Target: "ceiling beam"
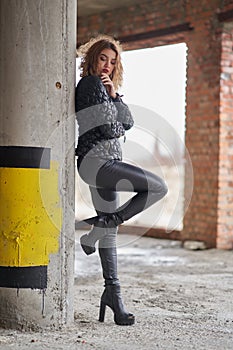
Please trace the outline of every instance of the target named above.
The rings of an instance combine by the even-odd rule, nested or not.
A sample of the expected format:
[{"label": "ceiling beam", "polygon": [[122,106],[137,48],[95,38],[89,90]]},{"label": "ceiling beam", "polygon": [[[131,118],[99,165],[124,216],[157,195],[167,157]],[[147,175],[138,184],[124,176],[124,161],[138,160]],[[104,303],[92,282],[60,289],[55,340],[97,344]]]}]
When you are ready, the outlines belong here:
[{"label": "ceiling beam", "polygon": [[173,26],[145,32],[141,33],[124,36],[118,38],[120,41],[125,43],[142,40],[151,39],[157,37],[159,37],[169,35],[176,33],[193,30],[194,28],[189,24],[191,23],[185,22],[187,23],[180,24]]},{"label": "ceiling beam", "polygon": [[[188,22],[174,26],[169,27],[150,31],[148,31],[141,33],[133,34],[125,36],[116,37],[116,39],[123,43],[135,42],[136,41],[150,39],[154,38],[173,34],[186,31],[190,31],[194,29],[190,24],[191,23]],[[83,43],[77,43],[77,49],[81,44]]]},{"label": "ceiling beam", "polygon": [[233,20],[233,9],[223,12],[220,12],[218,15],[218,19],[220,22],[229,21]]}]

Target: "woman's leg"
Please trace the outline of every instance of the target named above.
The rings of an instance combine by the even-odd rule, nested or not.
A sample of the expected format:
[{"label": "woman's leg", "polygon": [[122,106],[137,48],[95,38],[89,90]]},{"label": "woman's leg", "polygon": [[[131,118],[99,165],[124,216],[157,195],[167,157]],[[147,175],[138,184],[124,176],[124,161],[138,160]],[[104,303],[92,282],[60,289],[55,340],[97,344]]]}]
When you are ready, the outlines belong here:
[{"label": "woman's leg", "polygon": [[[100,168],[96,176],[96,187],[112,191],[116,191],[137,192],[137,194],[116,210],[115,213],[119,219],[120,223],[130,218],[148,208],[166,195],[168,190],[164,180],[158,176],[148,171],[132,165],[119,161],[113,160],[115,161],[109,161]],[[101,192],[99,192],[99,193],[101,197]]]},{"label": "woman's leg", "polygon": [[[80,241],[82,248],[87,255],[89,255],[95,252],[95,245],[98,240],[101,240],[101,247],[111,247],[116,245],[115,239],[116,241],[117,226],[110,228],[106,228],[106,222],[105,218],[107,213],[112,213],[116,211],[119,205],[119,194],[115,191],[107,190],[100,188],[96,188],[92,186],[89,186],[94,207],[98,215],[94,221],[92,230],[87,234],[83,235],[80,239]],[[104,239],[103,239],[107,233],[110,234]]]},{"label": "woman's leg", "polygon": [[[117,255],[116,240],[118,227],[112,228],[102,228],[102,236],[99,240],[99,252],[102,268],[105,288],[101,298],[99,321],[103,322],[104,320],[106,306],[110,307],[114,313],[114,320],[117,325],[130,325],[134,324],[135,318],[133,314],[128,313],[125,309],[122,299],[120,289],[120,284],[117,271]],[[90,188],[93,204],[99,217],[107,212],[115,212],[119,204],[118,195],[115,191],[111,191],[103,189],[97,189],[91,186]],[[97,227],[98,231],[101,228]]]},{"label": "woman's leg", "polygon": [[[92,193],[92,198],[99,207],[99,208],[96,207],[97,212],[101,212],[101,214],[95,217],[84,220],[86,222],[93,225],[94,223],[94,231],[91,232],[93,238],[95,233],[96,238],[95,242],[102,237],[102,228],[107,228],[115,227],[151,206],[165,196],[167,192],[167,187],[164,181],[158,176],[148,171],[132,165],[116,160],[112,160],[105,162],[102,160],[89,160],[82,161],[79,171],[80,175],[90,186],[90,188],[97,188],[94,195]],[[111,203],[112,199],[107,197],[106,193],[110,196],[115,196],[118,191],[134,192],[138,193],[120,207],[111,206],[109,203]],[[82,245],[84,250],[88,255],[95,251],[94,245],[91,249],[87,249]],[[97,196],[99,199],[97,202]]]},{"label": "woman's leg", "polygon": [[[127,220],[146,209],[164,197],[168,191],[167,186],[163,179],[156,175],[146,170],[120,161],[114,160],[107,161],[95,159],[93,160],[89,159],[89,160],[84,159],[79,168],[80,175],[85,182],[94,187],[111,191],[117,191],[136,192],[137,194],[114,212],[113,212],[113,220],[111,220],[111,216],[108,215],[109,222],[108,226],[116,226]],[[100,219],[97,217],[96,217],[83,220],[91,225]],[[106,213],[109,214],[110,210],[106,206]],[[101,221],[99,225],[106,225],[106,219],[103,224]]]}]

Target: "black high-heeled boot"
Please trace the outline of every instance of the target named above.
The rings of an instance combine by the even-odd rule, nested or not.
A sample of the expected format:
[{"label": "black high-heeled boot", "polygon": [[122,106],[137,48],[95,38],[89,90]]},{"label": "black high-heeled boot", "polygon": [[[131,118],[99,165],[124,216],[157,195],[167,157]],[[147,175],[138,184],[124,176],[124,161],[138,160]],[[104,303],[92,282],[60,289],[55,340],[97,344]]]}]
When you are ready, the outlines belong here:
[{"label": "black high-heeled boot", "polygon": [[80,243],[83,250],[87,255],[93,254],[96,250],[95,246],[96,242],[104,237],[107,233],[106,231],[109,229],[105,228],[100,228],[96,226],[94,226],[91,231],[87,234],[84,234],[84,235],[80,237]]},{"label": "black high-heeled boot", "polygon": [[[116,248],[117,247],[113,246],[108,248],[99,248],[99,252],[102,266],[103,270],[103,276],[105,280],[105,289],[101,297],[99,317],[99,322],[104,322],[106,307],[107,305],[113,311],[114,315],[114,322],[118,325],[133,325],[135,322],[135,318],[133,314],[129,313],[125,310],[121,295],[120,288],[120,284],[117,275],[117,253]],[[100,241],[103,245],[110,245],[110,239],[108,242],[108,237]],[[105,242],[101,241],[105,240]]]},{"label": "black high-heeled boot", "polygon": [[97,241],[101,239],[108,233],[108,229],[117,227],[117,226],[123,222],[123,220],[116,214],[109,214],[107,215],[103,215],[97,216],[89,219],[83,220],[86,222],[93,222],[94,224],[92,229],[88,234],[84,234],[80,239],[80,243],[83,250],[87,255],[93,254],[96,250],[95,245]]},{"label": "black high-heeled boot", "polygon": [[106,307],[107,306],[111,308],[114,314],[114,322],[118,325],[133,325],[135,322],[135,318],[133,314],[127,312],[124,307],[120,291],[120,285],[107,285],[102,295],[101,299],[99,316],[99,320],[100,322],[104,322],[105,313]]}]

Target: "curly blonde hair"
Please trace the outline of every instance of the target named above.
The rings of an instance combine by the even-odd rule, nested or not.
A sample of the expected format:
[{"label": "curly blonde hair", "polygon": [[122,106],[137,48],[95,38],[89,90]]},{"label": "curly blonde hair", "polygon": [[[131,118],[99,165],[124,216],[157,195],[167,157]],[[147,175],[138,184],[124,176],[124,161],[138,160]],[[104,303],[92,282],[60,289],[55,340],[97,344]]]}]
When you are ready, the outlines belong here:
[{"label": "curly blonde hair", "polygon": [[122,85],[123,77],[123,67],[121,61],[121,56],[122,48],[120,42],[109,36],[105,35],[99,35],[96,37],[92,38],[86,43],[80,46],[77,51],[77,56],[81,58],[81,62],[80,67],[81,72],[80,76],[82,77],[95,74],[97,66],[98,58],[102,50],[106,49],[112,49],[116,54],[116,63],[113,71],[111,76],[114,86],[116,90]]}]

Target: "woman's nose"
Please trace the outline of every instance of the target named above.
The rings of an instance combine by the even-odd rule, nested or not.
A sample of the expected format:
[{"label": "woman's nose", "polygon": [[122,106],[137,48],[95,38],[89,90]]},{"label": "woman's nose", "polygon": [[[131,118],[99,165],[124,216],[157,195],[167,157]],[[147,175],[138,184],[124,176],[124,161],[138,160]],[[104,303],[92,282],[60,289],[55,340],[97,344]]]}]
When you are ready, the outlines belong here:
[{"label": "woman's nose", "polygon": [[105,67],[110,67],[110,61],[107,60],[105,63]]}]

